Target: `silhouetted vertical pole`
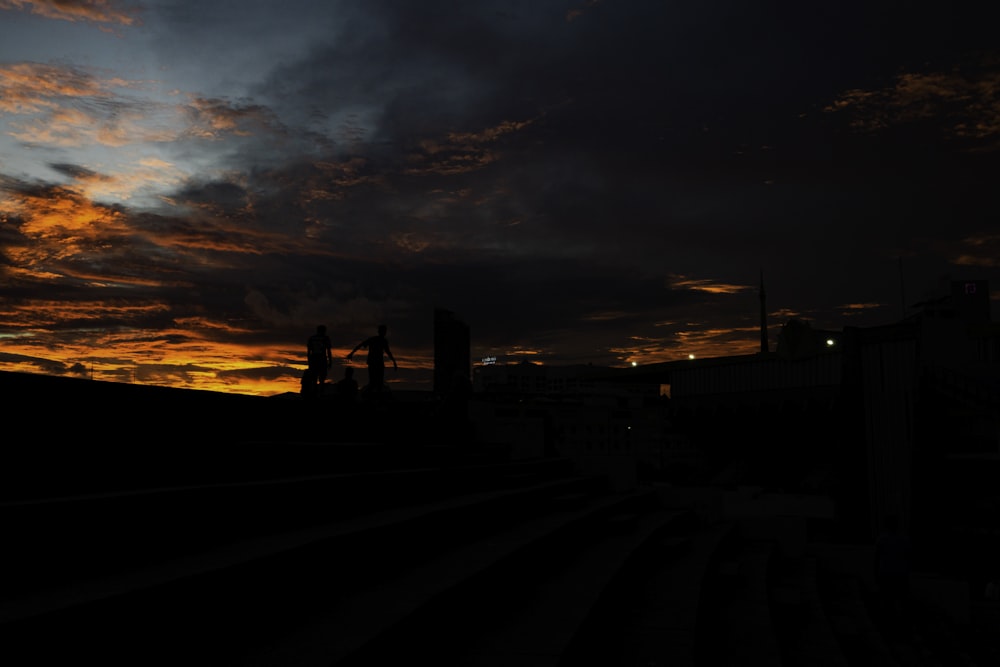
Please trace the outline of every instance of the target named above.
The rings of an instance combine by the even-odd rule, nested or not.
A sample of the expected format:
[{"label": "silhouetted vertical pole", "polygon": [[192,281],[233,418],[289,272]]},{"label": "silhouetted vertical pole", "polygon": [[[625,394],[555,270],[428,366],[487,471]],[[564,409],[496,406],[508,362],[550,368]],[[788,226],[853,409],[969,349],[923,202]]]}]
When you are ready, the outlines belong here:
[{"label": "silhouetted vertical pole", "polygon": [[898,265],[900,285],[901,311],[902,315],[902,319],[905,319],[906,315],[905,294],[902,261],[901,255],[898,259]]},{"label": "silhouetted vertical pole", "polygon": [[760,312],[760,333],[761,353],[767,353],[769,350],[767,329],[766,320],[766,295],[764,286],[762,268],[760,274],[760,286],[759,290]]}]

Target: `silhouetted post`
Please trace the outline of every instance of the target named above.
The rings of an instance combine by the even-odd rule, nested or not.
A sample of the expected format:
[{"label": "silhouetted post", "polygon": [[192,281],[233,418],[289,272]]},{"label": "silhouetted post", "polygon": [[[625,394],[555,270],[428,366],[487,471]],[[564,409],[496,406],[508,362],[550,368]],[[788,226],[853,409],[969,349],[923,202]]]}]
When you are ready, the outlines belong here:
[{"label": "silhouetted post", "polygon": [[760,352],[766,354],[769,350],[768,337],[766,321],[766,295],[764,285],[762,269],[761,268],[760,273],[759,302],[760,302]]}]

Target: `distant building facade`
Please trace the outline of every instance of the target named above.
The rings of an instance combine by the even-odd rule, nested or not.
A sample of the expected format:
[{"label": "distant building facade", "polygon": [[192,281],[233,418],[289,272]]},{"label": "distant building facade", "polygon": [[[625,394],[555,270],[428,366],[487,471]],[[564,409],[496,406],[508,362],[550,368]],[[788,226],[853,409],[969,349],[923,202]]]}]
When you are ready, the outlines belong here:
[{"label": "distant building facade", "polygon": [[561,396],[602,394],[655,396],[659,395],[659,388],[652,386],[644,379],[630,380],[626,369],[616,369],[588,364],[557,366],[538,364],[527,361],[518,363],[500,364],[493,363],[478,365],[474,368],[473,385],[476,392],[491,395],[543,396],[548,395]]},{"label": "distant building facade", "polygon": [[855,482],[869,491],[855,512],[859,531],[875,536],[887,516],[894,515],[908,531],[914,518],[924,522],[936,501],[930,501],[937,473],[950,457],[975,455],[1000,456],[1000,326],[991,320],[989,284],[981,280],[950,281],[947,294],[915,305],[915,312],[900,322],[874,327],[847,327],[841,332],[815,329],[807,322],[792,319],[781,329],[775,353],[670,362],[644,371],[670,386],[675,421],[690,423],[696,432],[718,432],[717,440],[774,442],[784,437],[794,441],[790,446],[769,448],[778,463],[800,456],[801,451],[825,447],[832,460],[839,457],[843,469],[857,475]]},{"label": "distant building facade", "polygon": [[477,431],[484,440],[506,444],[515,458],[554,455],[569,457],[583,471],[615,469],[613,477],[622,489],[636,483],[636,464],[659,470],[677,451],[690,456],[686,439],[671,428],[665,398],[659,395],[659,388],[644,381],[633,382],[607,368],[588,365],[550,366],[526,362],[512,364],[483,364],[474,368],[474,383],[477,399],[473,407]]},{"label": "distant building facade", "polygon": [[[945,296],[916,305],[915,313],[899,322],[873,327],[845,327],[841,332],[819,329],[804,321],[791,320],[783,326],[774,351],[728,357],[680,360],[634,368],[600,368],[584,365],[558,367],[530,363],[477,365],[474,370],[477,418],[483,432],[514,446],[521,457],[559,453],[584,464],[627,460],[663,469],[676,463],[688,453],[709,448],[749,460],[778,484],[827,485],[842,495],[834,498],[841,519],[859,540],[876,536],[887,516],[899,518],[903,531],[930,534],[942,525],[944,504],[986,507],[988,492],[953,475],[943,499],[937,475],[965,464],[966,457],[984,455],[1000,462],[1000,326],[990,319],[990,291],[986,281],[952,281]],[[669,387],[669,398],[660,395],[663,386]]]}]

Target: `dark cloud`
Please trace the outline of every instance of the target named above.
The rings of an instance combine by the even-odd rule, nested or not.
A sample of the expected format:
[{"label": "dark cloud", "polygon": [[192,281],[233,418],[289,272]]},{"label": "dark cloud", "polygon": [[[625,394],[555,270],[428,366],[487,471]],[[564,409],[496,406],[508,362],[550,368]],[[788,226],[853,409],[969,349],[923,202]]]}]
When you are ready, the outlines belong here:
[{"label": "dark cloud", "polygon": [[34,357],[25,355],[0,352],[0,362],[21,367],[28,367],[39,373],[49,375],[64,375],[68,372],[76,373],[77,364],[69,369],[66,364],[41,357]]},{"label": "dark cloud", "polygon": [[[936,289],[945,273],[997,279],[995,226],[1000,64],[988,8],[962,2],[928,8],[854,2],[820,6],[724,1],[678,5],[658,0],[478,3],[445,0],[289,1],[281,11],[255,3],[158,1],[143,17],[155,66],[190,85],[154,101],[141,98],[156,86],[135,75],[115,77],[79,65],[0,69],[12,114],[40,105],[40,117],[61,121],[32,139],[47,147],[45,177],[1,176],[5,294],[19,310],[7,315],[4,329],[31,328],[31,303],[62,314],[34,324],[56,338],[89,328],[94,346],[121,345],[120,362],[137,366],[144,381],[196,386],[206,374],[227,386],[295,379],[301,338],[320,322],[330,325],[336,344],[347,348],[387,321],[394,346],[412,361],[399,377],[419,383],[432,349],[432,309],[447,307],[471,325],[474,355],[487,352],[559,362],[625,363],[629,358],[674,358],[694,341],[718,352],[756,349],[757,282],[763,270],[776,326],[785,313],[807,314],[822,327],[889,322],[899,314],[901,283],[912,294]],[[112,196],[138,174],[118,172],[105,155],[69,158],[71,142],[144,152],[143,177],[158,185],[156,205]],[[216,357],[227,342],[245,354],[247,367],[229,368]]]}]

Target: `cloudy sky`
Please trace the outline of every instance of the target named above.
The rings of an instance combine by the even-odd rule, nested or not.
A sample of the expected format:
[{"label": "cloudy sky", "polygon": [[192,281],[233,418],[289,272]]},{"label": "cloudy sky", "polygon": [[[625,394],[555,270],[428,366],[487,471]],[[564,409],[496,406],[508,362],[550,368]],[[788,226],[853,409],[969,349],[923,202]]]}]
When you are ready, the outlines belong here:
[{"label": "cloudy sky", "polygon": [[758,287],[763,271],[772,349],[781,324],[795,316],[823,329],[890,324],[952,279],[986,279],[1000,293],[1000,56],[995,17],[965,1],[909,6],[878,0],[840,3],[641,0],[0,0],[0,369],[267,395],[298,390],[306,339],[320,322],[328,326],[339,358],[384,322],[401,369],[386,375],[396,388],[430,388],[434,308],[448,308],[471,327],[473,359],[609,366],[754,352],[759,348]]}]

